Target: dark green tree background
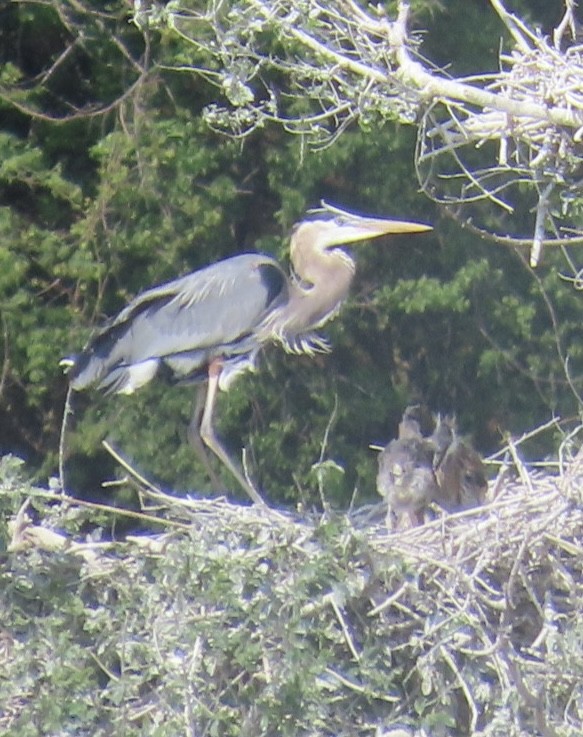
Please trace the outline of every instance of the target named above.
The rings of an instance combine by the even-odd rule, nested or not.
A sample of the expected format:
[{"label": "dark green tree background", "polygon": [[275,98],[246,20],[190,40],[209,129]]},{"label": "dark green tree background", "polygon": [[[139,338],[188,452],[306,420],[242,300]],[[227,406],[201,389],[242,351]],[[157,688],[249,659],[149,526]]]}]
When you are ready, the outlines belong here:
[{"label": "dark green tree background", "polygon": [[[365,498],[374,496],[375,457],[368,444],[390,439],[406,403],[423,400],[433,411],[456,412],[463,431],[473,434],[484,453],[497,449],[505,432],[521,433],[547,420],[552,413],[575,419],[579,408],[576,393],[582,360],[579,333],[580,297],[560,276],[558,255],[548,252],[541,267],[533,273],[523,254],[486,243],[467,233],[418,193],[413,168],[415,128],[393,124],[349,129],[329,148],[315,153],[279,128],[266,128],[241,142],[223,137],[207,129],[201,114],[217,92],[202,80],[164,68],[192,58],[193,50],[160,31],[144,36],[130,21],[130,7],[124,2],[12,3],[0,10],[0,450],[21,455],[44,475],[55,471],[66,383],[57,363],[61,357],[79,350],[93,329],[140,290],[238,252],[259,249],[286,260],[286,233],[307,208],[323,199],[356,210],[435,223],[434,235],[359,248],[358,273],[351,300],[328,330],[334,353],[314,359],[285,355],[275,347],[265,350],[259,375],[247,375],[221,400],[219,429],[232,449],[247,448],[250,471],[271,500],[317,502],[320,477],[314,465],[324,459],[325,489],[332,501],[346,503],[355,489]],[[73,493],[99,494],[101,482],[117,474],[112,460],[101,450],[100,441],[107,437],[149,477],[176,491],[206,491],[210,487],[185,438],[194,391],[155,384],[130,398],[75,397],[75,417],[67,438],[69,486]],[[445,9],[429,0],[417,3],[416,25],[428,29],[422,51],[435,61],[465,71],[495,64],[501,29],[493,19],[484,24],[480,3],[452,2]],[[515,3],[549,30],[560,16],[561,3]],[[526,451],[538,456],[553,452],[558,439],[547,436]]]}]

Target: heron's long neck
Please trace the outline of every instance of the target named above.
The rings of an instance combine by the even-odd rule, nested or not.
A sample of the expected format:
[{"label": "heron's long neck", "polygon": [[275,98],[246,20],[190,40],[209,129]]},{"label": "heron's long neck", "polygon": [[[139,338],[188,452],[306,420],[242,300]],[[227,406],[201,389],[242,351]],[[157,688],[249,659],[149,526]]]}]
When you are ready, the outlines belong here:
[{"label": "heron's long neck", "polygon": [[354,275],[355,265],[349,255],[340,249],[332,249],[310,254],[310,258],[303,258],[302,252],[294,254],[293,267],[296,278],[291,284],[286,319],[286,332],[299,333],[309,331],[320,326],[329,319],[334,316],[347,295]]}]

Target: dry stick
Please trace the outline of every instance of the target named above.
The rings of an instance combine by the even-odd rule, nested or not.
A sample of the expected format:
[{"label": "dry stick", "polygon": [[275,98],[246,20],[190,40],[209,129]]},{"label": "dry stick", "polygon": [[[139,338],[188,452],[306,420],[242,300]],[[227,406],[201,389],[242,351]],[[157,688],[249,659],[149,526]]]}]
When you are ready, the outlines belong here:
[{"label": "dry stick", "polygon": [[[540,294],[546,306],[547,311],[551,321],[556,352],[564,368],[567,380],[569,380],[566,365],[568,357],[562,344],[560,333],[560,321],[553,303],[540,277],[533,269],[533,265],[531,260],[530,268],[527,267],[528,274],[534,279]],[[544,227],[544,223],[539,224],[539,210],[537,206],[537,227]],[[524,263],[522,256],[520,256],[520,261]],[[555,234],[558,235],[558,233],[555,226]],[[578,397],[576,391],[574,396]],[[554,228],[554,223],[551,222]]]},{"label": "dry stick", "polygon": [[513,658],[511,654],[506,660],[507,666],[513,682],[525,705],[529,706],[534,712],[538,728],[543,737],[558,737],[558,734],[551,725],[547,723],[546,715],[542,710],[542,705],[545,701],[541,692],[533,693],[528,687],[523,678],[522,673],[517,664],[519,662],[525,662],[519,657]]},{"label": "dry stick", "polygon": [[124,458],[113,448],[107,440],[103,440],[102,445],[114,459],[121,466],[142,485],[157,495],[161,495],[165,497],[172,498],[168,495],[164,494],[159,488],[149,481],[139,472]]},{"label": "dry stick", "polygon": [[439,646],[439,650],[443,658],[452,671],[462,690],[471,713],[471,718],[469,728],[469,734],[474,734],[478,717],[478,711],[470,690],[451,654],[443,646]]},{"label": "dry stick", "polygon": [[402,700],[399,696],[394,696],[378,691],[371,691],[370,687],[365,687],[349,679],[343,675],[329,667],[325,667],[324,671],[349,689],[357,693],[371,695],[376,699],[391,703],[398,703]]},{"label": "dry stick", "polygon": [[408,3],[400,2],[397,21],[387,25],[387,39],[396,56],[400,77],[407,83],[416,87],[421,98],[427,102],[440,97],[455,101],[461,101],[484,108],[489,108],[517,116],[523,116],[555,125],[578,129],[582,119],[571,111],[561,107],[549,108],[541,104],[514,100],[502,94],[498,94],[454,80],[436,77],[418,62],[412,59],[408,45],[406,30],[409,12]]},{"label": "dry stick", "polygon": [[120,677],[107,667],[99,657],[91,649],[87,649],[90,656],[95,662],[99,668],[108,678],[112,683],[117,683],[120,681]]},{"label": "dry stick", "polygon": [[530,41],[536,41],[531,32],[521,20],[506,10],[500,0],[490,0],[491,4],[512,36],[516,44],[522,53],[528,53],[532,48],[527,41],[525,36],[530,37]]},{"label": "dry stick", "polygon": [[66,495],[65,478],[65,439],[69,415],[73,415],[71,396],[72,398],[72,389],[69,383],[66,397],[61,426],[59,441],[59,458],[58,462],[59,470],[59,481],[61,493]]},{"label": "dry stick", "polygon": [[561,480],[561,484],[560,488],[562,492],[569,493],[569,489],[574,481],[576,484],[576,479],[581,476],[581,472],[583,464],[583,452],[580,448],[575,457],[571,460],[569,468],[566,468],[567,462],[565,459],[566,448],[570,445],[574,438],[583,429],[583,425],[579,425],[564,438],[559,446],[559,472]]},{"label": "dry stick", "polygon": [[511,455],[522,482],[527,488],[531,497],[534,493],[531,480],[527,470],[522,460],[519,456],[515,445],[512,439],[510,437],[507,444]]},{"label": "dry stick", "polygon": [[334,405],[326,426],[321,445],[319,460],[316,465],[317,471],[318,489],[321,502],[325,511],[329,506],[325,498],[323,484],[321,468],[328,443],[329,435],[336,419],[338,404],[338,397],[335,393],[334,400]]},{"label": "dry stick", "polygon": [[352,639],[345,620],[341,611],[336,602],[334,593],[330,593],[324,597],[331,605],[339,622],[346,642],[350,651],[357,662],[360,662],[360,656],[356,649]]},{"label": "dry stick", "polygon": [[[512,247],[519,246],[523,246],[528,247],[532,246],[532,238],[524,238],[499,234],[491,232],[477,226],[469,219],[461,220],[455,211],[446,205],[441,212],[445,215],[453,220],[463,228],[485,240],[489,241],[497,245]],[[548,238],[543,241],[544,246],[554,246],[563,247],[573,245],[583,245],[583,237],[579,234],[571,237],[563,237],[550,239]],[[568,277],[562,277],[568,281]]]},{"label": "dry stick", "polygon": [[[565,450],[573,439],[583,428],[583,426],[580,424],[565,436],[560,444],[558,452],[559,460],[559,470],[561,478],[564,482],[566,476],[565,465],[566,465],[565,458]],[[575,458],[571,463],[576,463],[577,459]]]},{"label": "dry stick", "polygon": [[563,365],[564,371],[567,383],[573,394],[576,399],[579,406],[583,405],[583,398],[580,392],[575,385],[575,381],[571,374],[569,366],[569,354],[564,358]]},{"label": "dry stick", "polygon": [[149,515],[139,512],[109,505],[93,502],[89,502],[84,500],[71,497],[56,497],[54,493],[37,489],[34,490],[28,494],[31,499],[38,498],[45,499],[53,502],[57,500],[64,506],[71,507],[77,506],[98,511],[102,511],[114,515],[119,515],[128,517],[155,524],[177,529],[192,530],[192,525]]},{"label": "dry stick", "polygon": [[[182,507],[197,511],[201,511],[200,506],[216,507],[217,502],[224,501],[224,496],[218,499],[208,500],[198,500],[194,501],[188,498],[182,498],[167,494],[150,482],[124,459],[105,439],[102,444],[105,448],[120,465],[138,481],[143,485],[142,492],[159,501],[163,501],[169,505]],[[267,515],[271,521],[290,522],[289,518],[278,511],[267,507],[256,510],[261,513],[255,519],[263,518]],[[237,514],[240,514],[242,507],[229,504],[229,510],[232,506],[236,506]]]},{"label": "dry stick", "polygon": [[505,484],[508,478],[509,474],[510,465],[507,460],[506,454],[505,457],[501,463],[498,473],[491,487],[491,499],[496,500]]},{"label": "dry stick", "polygon": [[[537,493],[526,498],[515,495],[495,501],[478,511],[473,509],[473,514],[481,519],[479,526],[468,530],[467,525],[462,519],[454,520],[454,515],[450,517],[448,524],[448,535],[455,541],[460,538],[460,549],[471,544],[472,540],[476,538],[476,530],[481,530],[480,538],[502,524],[501,532],[507,543],[519,543],[524,529],[514,523],[517,513],[524,517],[525,512],[533,517],[543,512],[550,507],[554,509],[553,518],[563,517],[566,508],[562,503],[557,510],[556,505],[558,491],[554,486],[549,490]],[[395,549],[407,557],[425,561],[435,568],[454,572],[457,567],[447,564],[434,547],[440,545],[435,531],[430,529],[431,525],[441,524],[439,520],[426,524],[426,529],[414,534],[401,535],[400,538],[391,538],[391,542]],[[492,548],[481,565],[483,569],[497,554],[497,549]],[[486,555],[481,548],[467,554],[467,560],[471,560],[476,554]],[[375,547],[377,542],[386,550],[386,537],[372,540]],[[467,512],[456,516],[465,517],[471,513]]]},{"label": "dry stick", "polygon": [[325,672],[329,674],[338,680],[342,684],[352,690],[362,694],[366,693],[366,689],[359,684],[355,683],[339,673],[329,667],[325,667]]},{"label": "dry stick", "polygon": [[69,498],[61,503],[71,506],[79,506],[98,511],[103,511],[115,515],[119,515],[162,526],[174,529],[191,530],[193,526],[189,523],[184,523],[155,516],[119,507],[76,499]]},{"label": "dry stick", "polygon": [[369,612],[367,616],[371,617],[379,614],[399,599],[403,593],[405,593],[409,588],[409,582],[405,582],[399,589],[386,599],[380,604],[375,607]]},{"label": "dry stick", "polygon": [[146,73],[134,81],[129,88],[117,97],[113,102],[94,109],[90,108],[84,109],[74,109],[73,113],[58,116],[44,113],[19,101],[15,98],[5,92],[5,88],[0,86],[0,100],[6,101],[9,105],[21,112],[29,118],[36,120],[47,121],[54,125],[67,124],[76,119],[88,119],[103,116],[114,110],[118,109],[134,92],[142,83],[144,77],[148,74]]},{"label": "dry stick", "polygon": [[565,12],[563,17],[559,24],[553,31],[553,43],[558,52],[560,50],[560,46],[565,32],[568,28],[571,32],[574,41],[576,37],[576,20],[574,16],[574,12],[576,5],[575,0],[565,0]]},{"label": "dry stick", "polygon": [[[28,526],[29,520],[26,513],[31,501],[31,497],[28,496],[18,510],[12,524],[12,529],[11,540],[9,546],[13,545],[15,540],[21,535],[24,529]],[[10,530],[10,525],[8,529]]]},{"label": "dry stick", "polygon": [[[247,457],[247,450],[244,446],[242,449],[241,458],[242,458],[241,463],[244,477],[250,487],[254,488],[253,482],[252,482],[248,466]],[[262,505],[268,506],[262,499]]]},{"label": "dry stick", "polygon": [[[545,423],[532,430],[525,432],[518,438],[513,440],[514,447],[516,448],[526,441],[534,437],[553,426],[557,426],[559,421],[557,418],[553,417]],[[488,460],[493,460],[507,453],[508,447],[504,446],[500,451],[490,456]]]},{"label": "dry stick", "polygon": [[556,184],[551,180],[540,194],[536,209],[536,213],[534,233],[534,237],[532,243],[530,255],[530,267],[535,268],[538,264],[542,253],[545,231],[545,224],[549,209],[549,197]]}]

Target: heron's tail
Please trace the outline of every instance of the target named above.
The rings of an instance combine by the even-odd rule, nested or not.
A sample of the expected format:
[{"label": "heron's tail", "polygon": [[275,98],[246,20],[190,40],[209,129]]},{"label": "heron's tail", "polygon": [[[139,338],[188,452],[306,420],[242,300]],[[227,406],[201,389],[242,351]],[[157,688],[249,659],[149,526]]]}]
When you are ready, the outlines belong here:
[{"label": "heron's tail", "polygon": [[91,351],[86,349],[82,353],[67,357],[60,360],[59,364],[63,369],[69,381],[70,388],[76,391],[79,391],[100,383],[109,370],[109,368],[103,358],[97,356]]}]

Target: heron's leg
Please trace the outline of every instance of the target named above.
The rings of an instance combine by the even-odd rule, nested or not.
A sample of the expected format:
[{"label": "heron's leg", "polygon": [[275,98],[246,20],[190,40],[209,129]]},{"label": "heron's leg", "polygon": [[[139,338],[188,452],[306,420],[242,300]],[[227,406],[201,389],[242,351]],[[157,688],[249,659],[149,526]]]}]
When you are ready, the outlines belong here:
[{"label": "heron's leg", "polygon": [[200,426],[200,436],[209,449],[222,461],[253,501],[255,503],[262,506],[266,506],[256,489],[247,481],[241,471],[229,456],[227,452],[221,444],[215,434],[213,424],[213,415],[220,374],[222,366],[220,360],[216,360],[210,363],[208,371],[208,385],[204,409]]},{"label": "heron's leg", "polygon": [[201,437],[201,422],[207,394],[207,383],[198,385],[193,410],[192,417],[187,429],[187,437],[197,456],[203,465],[210,479],[212,487],[216,491],[222,491],[224,487],[211,465],[206,449]]}]

